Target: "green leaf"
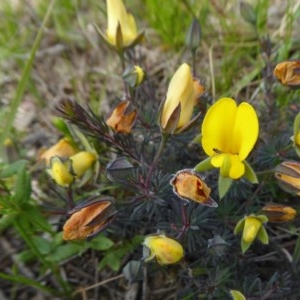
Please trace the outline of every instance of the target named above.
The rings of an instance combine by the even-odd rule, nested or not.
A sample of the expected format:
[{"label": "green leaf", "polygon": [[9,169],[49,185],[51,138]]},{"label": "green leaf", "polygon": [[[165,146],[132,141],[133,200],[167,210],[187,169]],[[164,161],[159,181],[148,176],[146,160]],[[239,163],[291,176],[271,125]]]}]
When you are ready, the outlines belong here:
[{"label": "green leaf", "polygon": [[252,5],[246,2],[242,1],[240,3],[240,12],[242,17],[245,21],[249,23],[255,27],[257,19],[256,13],[255,10]]},{"label": "green leaf", "polygon": [[56,248],[54,252],[46,257],[50,261],[54,262],[59,263],[79,253],[82,248],[82,244],[73,243],[69,243],[69,244],[62,245]]},{"label": "green leaf", "polygon": [[14,274],[13,275],[9,275],[5,273],[0,272],[0,278],[2,279],[9,280],[9,281],[23,284],[26,286],[34,287],[41,290],[51,294],[53,295],[58,294],[58,291],[56,291],[52,289],[47,287],[43,284],[33,280],[26,277]]},{"label": "green leaf", "polygon": [[242,253],[244,254],[249,248],[252,243],[252,242],[249,243],[244,241],[242,237],[241,239],[241,245]]},{"label": "green leaf", "polygon": [[261,226],[257,234],[257,239],[261,241],[264,244],[269,244],[269,239],[268,234],[264,226]]},{"label": "green leaf", "polygon": [[231,294],[233,300],[246,300],[245,296],[240,292],[236,290],[230,290],[230,294]]},{"label": "green leaf", "polygon": [[254,184],[258,183],[258,178],[257,178],[256,174],[252,168],[248,163],[247,161],[244,161],[245,169],[244,177],[249,181]]},{"label": "green leaf", "polygon": [[99,235],[93,239],[92,239],[90,243],[91,247],[92,248],[96,250],[106,250],[110,248],[114,245],[114,242],[102,234]]},{"label": "green leaf", "polygon": [[0,178],[7,178],[12,176],[18,172],[21,168],[25,168],[24,167],[27,163],[27,161],[25,160],[18,160],[7,166],[2,169],[0,173]]},{"label": "green leaf", "polygon": [[201,144],[202,136],[202,134],[200,133],[197,135],[196,136],[191,142],[193,144]]},{"label": "green leaf", "polygon": [[118,251],[114,251],[112,252],[108,252],[101,261],[98,266],[99,270],[102,270],[105,266],[109,266],[112,270],[117,271],[120,269],[121,263],[121,258],[120,253],[116,252]]},{"label": "green leaf", "polygon": [[19,204],[23,202],[27,202],[30,200],[31,190],[31,179],[26,170],[26,166],[24,163],[20,168],[17,174],[16,183],[15,181],[14,197],[14,201]]},{"label": "green leaf", "polygon": [[239,233],[243,230],[245,222],[245,218],[244,218],[240,220],[239,221],[236,225],[234,230],[234,234],[238,234]]},{"label": "green leaf", "polygon": [[197,172],[201,172],[206,171],[213,168],[213,166],[211,164],[211,157],[208,157],[208,158],[202,161],[195,166],[194,169]]},{"label": "green leaf", "polygon": [[51,233],[53,232],[50,225],[47,220],[42,214],[39,208],[39,207],[33,205],[28,203],[23,203],[21,209],[22,207],[21,215],[22,213],[22,217],[25,221],[25,218],[29,224],[30,222],[31,227],[35,229],[40,231],[40,230]]},{"label": "green leaf", "polygon": [[225,196],[231,186],[233,182],[233,180],[232,179],[228,177],[224,177],[220,174],[219,176],[218,185],[219,196],[221,200],[224,196]]},{"label": "green leaf", "polygon": [[33,236],[32,238],[33,242],[40,253],[45,255],[51,252],[52,248],[51,242],[47,240],[46,239],[39,236]]},{"label": "green leaf", "polygon": [[296,264],[298,264],[300,260],[300,235],[298,235],[298,236],[294,250],[293,255],[293,262]]},{"label": "green leaf", "polygon": [[300,127],[300,114],[299,112],[295,118],[293,126],[293,131],[294,141],[296,137],[296,136],[299,131]]},{"label": "green leaf", "polygon": [[0,217],[0,233],[6,229],[6,228],[10,227],[13,222],[15,217],[16,217],[16,214],[5,214]]}]

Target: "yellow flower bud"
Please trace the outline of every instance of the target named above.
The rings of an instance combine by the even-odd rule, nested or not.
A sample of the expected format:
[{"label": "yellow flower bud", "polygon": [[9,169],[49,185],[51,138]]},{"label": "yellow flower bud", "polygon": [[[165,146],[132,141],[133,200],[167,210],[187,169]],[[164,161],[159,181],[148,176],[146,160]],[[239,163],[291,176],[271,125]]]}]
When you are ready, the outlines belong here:
[{"label": "yellow flower bud", "polygon": [[264,223],[268,222],[268,218],[264,215],[256,215],[252,214],[248,216],[246,216],[237,223],[234,230],[234,234],[237,234],[243,231],[242,235],[241,244],[241,248],[243,253],[245,253],[255,239],[258,239],[261,243],[265,244],[269,244],[269,240],[267,232],[263,224]]},{"label": "yellow flower bud", "polygon": [[143,70],[140,66],[134,65],[136,66],[131,66],[125,69],[125,70],[122,76],[125,82],[131,87],[135,87],[139,86],[142,82],[145,76],[145,74]]},{"label": "yellow flower bud", "polygon": [[286,222],[294,220],[295,217],[297,213],[295,209],[291,207],[285,205],[273,203],[267,203],[262,209],[263,213],[268,217],[269,221],[275,223]]},{"label": "yellow flower bud", "polygon": [[123,0],[106,0],[107,8],[107,27],[106,34],[104,33],[98,28],[97,29],[101,37],[106,44],[118,50],[123,50],[123,49],[132,47],[138,43],[142,40],[144,35],[143,32],[138,32],[135,20],[132,14],[127,11],[122,1]]},{"label": "yellow flower bud", "polygon": [[262,224],[257,218],[249,216],[248,215],[245,219],[245,223],[242,237],[245,242],[250,243],[255,239],[258,232]]},{"label": "yellow flower bud", "polygon": [[115,131],[119,133],[130,133],[133,126],[135,122],[137,115],[137,111],[135,107],[127,100],[120,102],[113,110],[110,114],[105,123]]},{"label": "yellow flower bud", "polygon": [[106,228],[110,223],[113,219],[116,213],[113,203],[109,200],[100,200],[96,201],[77,206],[70,212],[71,216],[66,222],[63,228],[63,240],[79,240],[89,238],[95,235]]},{"label": "yellow flower bud", "polygon": [[50,165],[48,169],[47,168],[47,172],[55,182],[59,185],[64,187],[68,187],[74,180],[74,176],[72,172],[72,168],[71,164],[72,164],[70,160],[63,161],[60,157],[56,156],[50,158]]},{"label": "yellow flower bud", "polygon": [[181,260],[184,254],[183,248],[182,248],[181,244],[176,241],[176,240],[169,238],[162,234],[160,235],[154,235],[146,237],[144,241],[144,245],[150,250],[150,255],[147,260],[152,260],[150,259],[156,258],[157,262],[162,265],[172,264],[176,263]]},{"label": "yellow flower bud", "polygon": [[211,190],[197,173],[190,169],[183,169],[185,170],[178,171],[170,182],[173,187],[173,192],[177,195],[182,199],[191,200],[206,206],[214,207],[218,206],[216,202],[210,197]]},{"label": "yellow flower bud", "polygon": [[189,66],[184,62],[177,70],[173,76],[171,80],[168,88],[167,95],[166,99],[163,105],[160,117],[160,124],[162,131],[166,133],[173,134],[179,133],[183,131],[195,120],[191,120],[196,100],[199,96],[205,89],[200,85],[198,81],[194,80],[191,74],[191,70]]},{"label": "yellow flower bud", "polygon": [[72,162],[72,169],[75,175],[79,177],[81,177],[88,169],[92,168],[97,159],[97,157],[94,153],[85,151],[82,151],[70,157],[70,159]]},{"label": "yellow flower bud", "polygon": [[299,131],[296,135],[295,140],[294,138],[294,143],[298,146],[300,146],[300,133]]},{"label": "yellow flower bud", "polygon": [[56,144],[52,146],[41,154],[39,158],[41,160],[45,160],[47,165],[49,164],[51,157],[58,156],[62,158],[67,158],[72,155],[76,154],[78,151],[76,147],[67,139],[65,138],[61,138]]}]

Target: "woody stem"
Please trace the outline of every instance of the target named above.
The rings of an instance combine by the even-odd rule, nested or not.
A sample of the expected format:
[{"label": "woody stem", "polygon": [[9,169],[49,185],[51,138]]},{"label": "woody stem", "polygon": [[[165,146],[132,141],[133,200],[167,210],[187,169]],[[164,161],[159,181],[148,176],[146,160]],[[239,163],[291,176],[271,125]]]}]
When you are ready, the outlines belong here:
[{"label": "woody stem", "polygon": [[188,229],[190,226],[190,225],[187,214],[187,204],[182,201],[181,202],[181,207],[182,219],[183,225],[180,231],[177,236],[177,238],[179,241]]},{"label": "woody stem", "polygon": [[146,179],[146,183],[145,185],[148,191],[149,189],[150,181],[155,168],[161,155],[163,151],[169,136],[169,135],[162,133],[162,134],[159,147],[153,160],[151,165],[150,166],[148,173],[148,175]]}]

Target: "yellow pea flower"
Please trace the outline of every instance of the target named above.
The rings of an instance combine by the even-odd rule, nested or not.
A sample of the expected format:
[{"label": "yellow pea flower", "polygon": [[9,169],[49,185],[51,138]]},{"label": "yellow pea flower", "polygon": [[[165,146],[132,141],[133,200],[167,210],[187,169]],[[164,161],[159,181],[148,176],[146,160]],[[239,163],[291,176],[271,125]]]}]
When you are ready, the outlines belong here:
[{"label": "yellow pea flower", "polygon": [[72,168],[73,172],[77,177],[81,177],[88,169],[92,168],[97,159],[97,157],[94,153],[85,151],[82,151],[70,157],[70,159],[72,163]]},{"label": "yellow pea flower", "polygon": [[118,50],[123,50],[121,49],[132,47],[143,39],[143,32],[138,32],[135,20],[132,14],[127,11],[122,1],[123,0],[106,0],[107,8],[107,24],[106,35],[101,30],[97,28],[100,35],[103,39],[108,45],[112,46]]},{"label": "yellow pea flower", "polygon": [[183,131],[197,119],[200,116],[198,115],[191,121],[194,107],[196,103],[197,98],[204,92],[204,87],[197,81],[193,79],[191,72],[190,66],[184,62],[177,70],[170,81],[165,102],[163,104],[160,117],[160,125],[163,132],[170,134],[174,134],[179,133]]},{"label": "yellow pea flower", "polygon": [[50,165],[48,169],[47,167],[47,172],[54,181],[59,185],[64,187],[68,187],[74,180],[75,179],[74,175],[72,171],[72,163],[70,159],[64,160],[61,158],[57,156],[53,156],[50,160]]},{"label": "yellow pea flower", "polygon": [[220,173],[222,177],[228,177],[232,179],[237,179],[243,176],[245,172],[245,160],[254,146],[258,138],[259,128],[258,118],[254,109],[250,104],[244,102],[237,106],[236,102],[230,98],[222,98],[215,103],[207,112],[202,123],[202,146],[205,152],[210,158],[210,163],[213,167],[220,168]]},{"label": "yellow pea flower", "polygon": [[153,235],[146,237],[143,244],[150,250],[150,256],[145,260],[148,261],[155,258],[160,265],[174,264],[181,260],[184,254],[183,248],[180,243],[173,239],[167,237],[163,234],[158,235]]},{"label": "yellow pea flower", "polygon": [[252,243],[256,238],[264,244],[268,244],[269,242],[268,235],[265,228],[264,229],[263,223],[267,223],[268,219],[265,215],[256,215],[252,214],[248,216],[246,216],[238,222],[235,228],[234,233],[235,234],[242,232],[241,247],[243,253],[249,248]]},{"label": "yellow pea flower", "polygon": [[47,165],[49,165],[51,157],[58,156],[62,158],[67,158],[77,153],[78,149],[73,145],[71,141],[66,138],[62,138],[54,145],[49,148],[40,155],[39,159],[41,160],[45,160]]},{"label": "yellow pea flower", "polygon": [[252,243],[255,238],[258,232],[262,225],[261,221],[254,217],[250,216],[249,216],[245,218],[245,223],[243,232],[242,236],[243,240],[247,243]]}]

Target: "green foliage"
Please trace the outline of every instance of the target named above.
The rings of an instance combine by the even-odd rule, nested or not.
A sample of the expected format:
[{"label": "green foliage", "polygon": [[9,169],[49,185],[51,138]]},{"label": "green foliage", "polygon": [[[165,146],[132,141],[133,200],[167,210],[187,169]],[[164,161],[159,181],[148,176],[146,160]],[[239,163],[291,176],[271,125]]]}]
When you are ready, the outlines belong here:
[{"label": "green foliage", "polygon": [[141,236],[136,236],[130,241],[125,241],[119,244],[109,248],[107,252],[104,255],[104,256],[98,266],[99,270],[101,270],[106,267],[110,267],[111,269],[115,271],[119,271],[123,259],[125,255],[133,251],[137,246],[141,244],[143,237]]},{"label": "green foliage", "polygon": [[[283,60],[299,59],[300,49],[295,31],[300,14],[299,4],[289,1],[275,20],[272,16],[273,1],[260,0],[250,4],[241,4],[240,10],[233,1],[179,1],[137,0],[125,1],[125,5],[136,16],[139,29],[145,29],[148,45],[117,52],[102,45],[92,24],[96,24],[105,33],[106,12],[104,3],[95,0],[85,1],[39,1],[35,6],[26,1],[15,8],[9,0],[0,4],[1,23],[0,28],[0,69],[2,93],[0,119],[4,120],[0,138],[1,153],[9,150],[5,144],[7,137],[13,137],[18,158],[0,158],[0,238],[8,241],[13,251],[6,254],[0,274],[0,285],[10,299],[41,297],[72,299],[74,292],[82,289],[83,297],[93,298],[124,294],[124,279],[139,286],[139,296],[160,299],[170,298],[187,299],[228,299],[231,293],[237,299],[243,299],[238,290],[247,298],[264,299],[280,299],[299,298],[299,261],[300,257],[299,218],[287,223],[269,223],[258,230],[257,239],[262,242],[244,243],[235,233],[242,233],[244,216],[259,213],[266,203],[274,202],[292,206],[299,211],[298,196],[286,194],[278,185],[273,175],[275,166],[285,160],[299,160],[290,138],[298,129],[299,117],[293,122],[299,111],[300,90],[282,86],[273,75],[274,66]],[[219,176],[219,169],[214,169],[201,146],[201,118],[186,131],[163,139],[157,121],[160,104],[166,97],[167,85],[173,72],[182,61],[191,63],[193,72],[199,76],[206,89],[194,109],[205,115],[207,108],[221,96],[235,97],[238,103],[245,100],[254,106],[260,121],[259,138],[245,165],[246,170],[243,178],[236,180]],[[45,173],[45,164],[38,159],[41,144],[46,147],[62,135],[72,139],[80,150],[95,150],[99,157],[91,176],[80,178],[67,188],[57,187]],[[206,207],[196,202],[180,200],[173,192],[170,182],[178,171],[186,168],[196,170],[210,189],[211,198],[218,202],[218,208]],[[185,252],[183,260],[176,265],[160,266],[155,260],[145,263],[141,245],[145,236],[162,232],[181,243]],[[116,132],[107,125],[105,115],[123,98],[130,100],[139,113],[130,135]],[[105,209],[89,219],[90,212],[82,215],[74,231],[89,229],[88,240],[63,240],[66,222],[97,199],[110,199],[113,208]],[[22,133],[14,125],[23,104],[30,102],[37,106],[38,114]],[[122,80],[123,70],[130,65],[140,65],[148,75],[140,86],[128,86]],[[190,52],[184,48],[185,35],[194,17],[201,23],[201,42],[198,48],[199,36],[189,36]],[[129,275],[120,282],[113,279],[123,269]],[[54,125],[60,132],[55,132],[51,125],[53,114],[63,119]],[[190,188],[205,197],[202,184]],[[162,43],[152,39],[151,30],[157,31]],[[27,269],[33,272],[31,277],[25,276]],[[101,280],[109,280],[103,289]],[[56,52],[57,45],[63,49]],[[28,294],[22,294],[28,287]]]},{"label": "green foliage", "polygon": [[145,0],[146,7],[146,11],[145,15],[149,22],[151,27],[153,27],[158,33],[162,39],[163,43],[167,46],[171,48],[178,49],[184,45],[185,33],[182,29],[188,30],[189,25],[192,21],[193,13],[190,9],[190,6],[187,4],[191,1],[185,1],[179,2],[175,0],[166,1],[152,0]]}]

